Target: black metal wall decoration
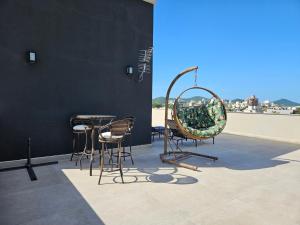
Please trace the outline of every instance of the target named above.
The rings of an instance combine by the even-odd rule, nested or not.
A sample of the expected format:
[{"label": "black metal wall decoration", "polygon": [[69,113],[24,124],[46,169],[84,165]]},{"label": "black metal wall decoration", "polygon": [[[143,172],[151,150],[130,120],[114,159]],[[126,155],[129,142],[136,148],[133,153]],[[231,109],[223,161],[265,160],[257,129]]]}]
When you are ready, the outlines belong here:
[{"label": "black metal wall decoration", "polygon": [[139,50],[138,67],[139,76],[138,81],[141,82],[142,82],[144,78],[144,74],[149,73],[151,73],[151,62],[153,50],[153,47],[149,47],[148,49],[144,50]]}]

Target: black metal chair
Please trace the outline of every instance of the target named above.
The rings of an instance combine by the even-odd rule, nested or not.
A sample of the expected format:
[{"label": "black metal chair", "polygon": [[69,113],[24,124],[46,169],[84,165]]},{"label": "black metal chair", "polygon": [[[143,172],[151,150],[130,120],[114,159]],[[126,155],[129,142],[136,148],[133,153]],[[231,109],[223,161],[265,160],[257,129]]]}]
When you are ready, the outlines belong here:
[{"label": "black metal chair", "polygon": [[154,138],[157,134],[159,139],[160,139],[161,135],[164,135],[164,129],[166,129],[162,126],[154,126],[156,127],[152,127],[151,131],[152,131],[151,133],[152,137],[152,141],[154,141]]},{"label": "black metal chair", "polygon": [[[73,143],[73,152],[71,156],[70,161],[72,161],[75,154],[75,156],[77,156],[76,165],[77,167],[78,160],[82,153],[87,147],[87,141],[88,137],[87,136],[87,132],[91,130],[88,125],[83,124],[83,122],[75,116],[70,117],[70,125],[72,129]],[[81,146],[80,140],[80,136],[84,136],[83,135],[85,136],[85,140],[84,149],[80,150]]]},{"label": "black metal chair", "polygon": [[183,140],[188,141],[186,140],[191,139],[194,143],[195,141],[195,145],[197,148],[198,142],[197,144],[197,140],[189,138],[188,138],[180,132],[180,131],[177,125],[174,120],[167,119],[167,125],[169,129],[169,139],[174,141],[175,143],[176,141],[176,149],[180,148],[179,147],[179,143],[180,141],[182,145],[183,144]]},{"label": "black metal chair", "polygon": [[[118,160],[115,164],[120,172],[122,183],[124,183],[123,176],[122,165],[122,161],[121,159],[123,150],[122,148],[122,144],[124,141],[125,136],[130,132],[130,128],[132,121],[129,117],[124,119],[115,121],[108,124],[104,126],[99,127],[99,142],[102,146],[100,152],[100,172],[98,184],[100,184],[103,171],[104,171],[104,164],[105,150],[107,150],[107,145],[110,144],[117,144],[117,145],[118,153],[117,151]],[[114,163],[112,162],[113,152],[111,152],[110,156],[111,166],[113,167]]]},{"label": "black metal chair", "polygon": [[[179,148],[179,143],[180,141],[182,145],[183,144],[183,140],[187,141],[189,139],[196,143],[195,144],[196,148],[198,146],[198,142],[197,139],[188,138],[188,137],[181,133],[177,125],[174,120],[167,119],[167,124],[169,132],[169,140],[172,140],[177,143],[175,144],[177,149]],[[215,137],[212,137],[213,143],[214,145],[215,143]],[[202,141],[200,140],[199,140],[200,142]]]}]

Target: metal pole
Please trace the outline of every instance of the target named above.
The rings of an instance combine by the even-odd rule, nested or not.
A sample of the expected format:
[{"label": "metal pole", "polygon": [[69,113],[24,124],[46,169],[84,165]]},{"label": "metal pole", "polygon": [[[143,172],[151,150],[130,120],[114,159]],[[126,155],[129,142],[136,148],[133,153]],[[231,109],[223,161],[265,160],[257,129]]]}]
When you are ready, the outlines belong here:
[{"label": "metal pole", "polygon": [[25,166],[28,172],[29,176],[32,182],[33,181],[37,180],[37,179],[36,175],[32,167],[33,165],[31,163],[31,139],[29,136],[28,141],[28,145],[27,160],[27,164]]},{"label": "metal pole", "polygon": [[27,160],[27,165],[31,165],[31,139],[29,136],[28,141],[28,145]]},{"label": "metal pole", "polygon": [[173,86],[179,78],[183,76],[185,74],[198,69],[198,66],[193,66],[195,67],[191,67],[183,71],[176,76],[171,83],[167,91],[165,102],[165,123],[164,140],[164,154],[166,154],[168,153],[167,148],[168,132],[167,127],[168,113],[168,109],[169,97],[171,90]]}]

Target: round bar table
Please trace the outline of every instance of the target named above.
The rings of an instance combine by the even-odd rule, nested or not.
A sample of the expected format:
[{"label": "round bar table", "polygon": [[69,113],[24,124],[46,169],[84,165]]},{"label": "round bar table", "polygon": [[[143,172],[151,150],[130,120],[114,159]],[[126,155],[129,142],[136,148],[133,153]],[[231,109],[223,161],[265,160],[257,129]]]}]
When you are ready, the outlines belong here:
[{"label": "round bar table", "polygon": [[87,123],[91,128],[91,153],[87,155],[90,155],[90,176],[92,176],[92,169],[93,157],[95,150],[95,136],[95,126],[100,125],[102,125],[102,122],[105,121],[110,121],[116,118],[116,116],[110,115],[78,115],[75,117],[83,121],[86,121]]}]

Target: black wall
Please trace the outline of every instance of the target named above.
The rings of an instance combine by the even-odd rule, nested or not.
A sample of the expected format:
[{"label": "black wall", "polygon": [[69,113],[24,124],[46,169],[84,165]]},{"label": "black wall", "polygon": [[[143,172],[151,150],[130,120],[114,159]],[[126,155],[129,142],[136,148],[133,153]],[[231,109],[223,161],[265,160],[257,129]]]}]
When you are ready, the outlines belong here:
[{"label": "black wall", "polygon": [[[32,149],[34,157],[69,153],[72,151],[71,130],[69,124],[69,119],[72,114],[110,114],[118,116],[131,114],[136,117],[136,123],[133,141],[135,145],[150,143],[151,123],[152,73],[145,75],[144,80],[140,83],[127,77],[124,71],[127,64],[137,65],[138,50],[152,46],[153,22],[153,5],[139,0],[7,0],[0,0],[0,161],[11,160],[25,158],[26,142],[28,137],[32,137]],[[27,64],[25,58],[25,52],[30,49],[37,51],[38,64]]]}]

